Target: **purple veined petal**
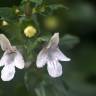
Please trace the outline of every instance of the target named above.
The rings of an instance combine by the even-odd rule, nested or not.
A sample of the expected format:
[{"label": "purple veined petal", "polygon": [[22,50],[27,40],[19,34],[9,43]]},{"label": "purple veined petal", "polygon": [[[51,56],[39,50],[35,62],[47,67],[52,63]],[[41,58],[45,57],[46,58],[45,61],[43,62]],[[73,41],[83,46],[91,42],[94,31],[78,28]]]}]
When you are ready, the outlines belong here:
[{"label": "purple veined petal", "polygon": [[19,51],[16,51],[16,55],[14,59],[13,63],[17,68],[22,69],[23,69],[25,64],[24,61],[23,57]]},{"label": "purple veined petal", "polygon": [[11,48],[7,49],[7,52],[10,53],[16,53],[17,49],[16,46],[11,46]]},{"label": "purple veined petal", "polygon": [[12,63],[13,63],[16,53],[15,52],[9,53],[8,49],[7,51],[5,51],[0,61],[1,64],[4,65],[8,65]]},{"label": "purple veined petal", "polygon": [[40,68],[41,68],[46,64],[47,60],[47,52],[45,51],[47,51],[44,47],[39,53],[37,57],[36,64],[37,67]]},{"label": "purple veined petal", "polygon": [[57,61],[48,61],[47,64],[47,69],[50,76],[54,78],[59,77],[62,75],[62,65]]},{"label": "purple veined petal", "polygon": [[15,74],[15,66],[12,64],[8,64],[10,65],[5,65],[2,70],[1,73],[1,79],[4,81],[8,81],[12,80]]},{"label": "purple veined petal", "polygon": [[70,61],[71,59],[66,56],[61,52],[59,48],[56,48],[53,53],[52,55],[54,59],[55,58],[56,60],[65,61]]},{"label": "purple veined petal", "polygon": [[56,48],[58,46],[59,42],[59,33],[54,33],[54,34],[51,38],[48,44],[47,48]]}]

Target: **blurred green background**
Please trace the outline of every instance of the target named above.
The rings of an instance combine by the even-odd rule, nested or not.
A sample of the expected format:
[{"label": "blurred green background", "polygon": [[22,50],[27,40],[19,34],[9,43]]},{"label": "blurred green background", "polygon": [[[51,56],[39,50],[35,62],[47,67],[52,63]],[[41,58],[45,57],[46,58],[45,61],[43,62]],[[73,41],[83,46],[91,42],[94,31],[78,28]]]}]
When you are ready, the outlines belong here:
[{"label": "blurred green background", "polygon": [[[9,82],[4,82],[0,80],[0,96],[96,96],[96,4],[95,0],[43,0],[45,1],[49,4],[62,4],[67,8],[63,8],[55,10],[52,14],[52,15],[47,17],[47,21],[46,22],[46,18],[42,16],[37,14],[39,25],[40,30],[46,34],[46,32],[50,32],[47,34],[52,34],[55,32],[60,32],[60,37],[62,37],[60,40],[60,45],[59,43],[60,48],[67,56],[71,58],[71,62],[61,62],[61,63],[63,67],[63,76],[60,77],[55,79],[51,78],[48,74],[46,70],[46,66],[42,69],[36,69],[35,63],[28,68],[29,69],[20,70],[16,69],[17,71],[13,80]],[[22,38],[14,35],[16,35],[15,30],[17,31],[20,29],[17,29],[16,25],[12,25],[13,27],[15,26],[16,28],[12,30],[9,28],[6,32],[6,28],[4,28],[0,27],[0,33],[6,34],[13,44],[15,44],[20,45],[23,41],[20,39]],[[0,0],[0,8],[5,8],[5,7],[10,8],[14,6],[18,7],[19,5],[20,7],[21,0]],[[52,26],[50,28],[50,21],[48,24],[48,20],[52,21],[53,20]],[[8,15],[6,11],[5,17],[10,17],[10,13]],[[2,17],[2,10],[0,9],[0,17]],[[12,22],[15,22],[14,18],[16,19],[18,18],[14,17]],[[24,36],[26,42],[27,39]],[[2,55],[2,50],[1,52],[1,57]],[[40,48],[37,49],[41,49],[41,46]],[[20,41],[22,42],[18,42],[19,41]],[[2,69],[1,67],[0,70]]]}]

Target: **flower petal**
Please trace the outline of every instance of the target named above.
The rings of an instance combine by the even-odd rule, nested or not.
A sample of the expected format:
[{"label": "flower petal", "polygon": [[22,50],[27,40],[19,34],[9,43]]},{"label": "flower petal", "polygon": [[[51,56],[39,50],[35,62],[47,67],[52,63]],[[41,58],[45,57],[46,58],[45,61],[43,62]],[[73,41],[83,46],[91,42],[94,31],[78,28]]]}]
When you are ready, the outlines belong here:
[{"label": "flower petal", "polygon": [[0,62],[0,66],[6,65],[9,58],[8,53],[7,55],[7,51],[6,50],[1,58]]},{"label": "flower petal", "polygon": [[47,68],[49,75],[54,78],[58,77],[62,75],[62,68],[61,64],[57,61],[48,61]]},{"label": "flower petal", "polygon": [[59,40],[59,33],[54,33],[54,34],[51,38],[48,44],[47,48],[56,48],[58,46]]},{"label": "flower petal", "polygon": [[3,34],[0,34],[0,42],[1,48],[3,51],[12,49],[11,43],[10,42],[7,37]]},{"label": "flower petal", "polygon": [[16,67],[20,69],[23,69],[24,67],[24,61],[23,57],[19,51],[16,51],[16,55],[14,61],[13,62]]},{"label": "flower petal", "polygon": [[59,48],[56,48],[56,51],[55,49],[52,55],[53,55],[53,59],[54,58],[61,61],[70,61],[71,59],[66,56],[61,52]]},{"label": "flower petal", "polygon": [[2,70],[1,73],[1,79],[4,81],[8,81],[12,80],[15,74],[15,66],[14,66],[11,64],[7,65],[5,65]]},{"label": "flower petal", "polygon": [[47,60],[47,55],[46,51],[47,51],[44,47],[40,52],[37,57],[36,64],[37,67],[40,68],[41,68],[46,64]]}]

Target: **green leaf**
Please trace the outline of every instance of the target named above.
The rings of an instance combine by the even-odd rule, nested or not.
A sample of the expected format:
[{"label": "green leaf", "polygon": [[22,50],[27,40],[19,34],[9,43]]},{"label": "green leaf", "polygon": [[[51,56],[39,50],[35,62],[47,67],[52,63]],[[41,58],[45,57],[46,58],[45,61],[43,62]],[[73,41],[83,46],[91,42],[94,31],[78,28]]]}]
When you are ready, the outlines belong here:
[{"label": "green leaf", "polygon": [[0,17],[6,19],[11,19],[15,17],[14,13],[12,9],[13,8],[5,7],[1,7],[0,10]]},{"label": "green leaf", "polygon": [[49,8],[52,10],[56,10],[60,8],[69,9],[67,7],[61,4],[51,4],[53,5],[48,5],[48,9]]},{"label": "green leaf", "polygon": [[[28,0],[39,5],[42,4],[43,0]],[[27,2],[27,0],[23,0],[22,3]]]},{"label": "green leaf", "polygon": [[[77,36],[69,35],[71,34],[66,34],[61,40],[61,45],[67,46],[68,48],[72,48],[81,41],[79,39]],[[63,41],[63,42],[62,43],[62,41]]]},{"label": "green leaf", "polygon": [[[1,29],[5,34],[9,36],[10,39],[11,37],[12,42],[16,44],[22,44],[23,40],[21,31],[19,23],[8,22],[8,25],[7,26],[1,27]],[[18,37],[18,38],[17,39],[17,37]]]},{"label": "green leaf", "polygon": [[40,5],[41,3],[42,5],[43,0],[29,0]]}]

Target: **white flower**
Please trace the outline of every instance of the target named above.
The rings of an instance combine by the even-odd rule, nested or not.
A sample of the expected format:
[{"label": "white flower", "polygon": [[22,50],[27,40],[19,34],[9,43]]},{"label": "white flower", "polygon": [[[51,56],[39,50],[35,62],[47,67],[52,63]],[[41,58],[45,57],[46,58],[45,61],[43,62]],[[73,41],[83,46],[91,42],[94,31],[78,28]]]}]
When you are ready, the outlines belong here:
[{"label": "white flower", "polygon": [[42,68],[47,62],[47,69],[50,76],[54,78],[57,77],[61,76],[62,74],[62,67],[60,63],[58,62],[61,61],[70,61],[70,58],[66,57],[60,50],[58,46],[59,40],[59,33],[55,33],[51,38],[47,46],[41,50],[37,57],[36,65],[38,68]]},{"label": "white flower", "polygon": [[16,50],[15,52],[8,53],[10,52],[6,51],[5,51],[0,61],[0,66],[4,66],[1,72],[1,79],[4,81],[8,81],[12,80],[15,74],[15,67],[20,68],[18,69],[23,69],[24,67],[24,61],[22,56],[20,52]]},{"label": "white flower", "polygon": [[4,52],[3,56],[1,58],[0,62],[0,66],[4,66],[1,72],[1,79],[4,81],[8,81],[12,80],[15,74],[15,67],[20,68],[18,69],[23,69],[24,67],[24,61],[23,57],[20,52],[15,48],[17,47],[11,46],[10,40],[9,42],[8,38],[3,34],[0,34],[0,42],[1,48]]}]

